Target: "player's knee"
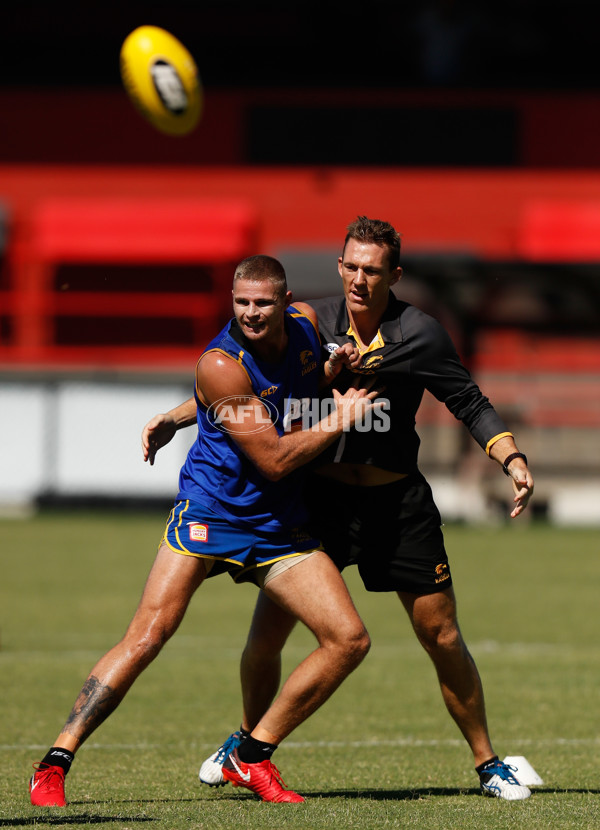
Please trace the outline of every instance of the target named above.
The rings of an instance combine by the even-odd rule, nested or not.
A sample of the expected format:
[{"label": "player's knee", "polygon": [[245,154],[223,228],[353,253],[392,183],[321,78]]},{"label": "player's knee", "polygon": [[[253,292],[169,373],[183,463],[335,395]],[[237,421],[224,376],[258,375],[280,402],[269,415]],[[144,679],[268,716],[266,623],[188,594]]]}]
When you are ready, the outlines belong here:
[{"label": "player's knee", "polygon": [[367,630],[363,627],[361,631],[354,640],[354,646],[353,650],[357,666],[365,658],[369,651],[371,646],[371,640]]},{"label": "player's knee", "polygon": [[423,627],[419,630],[418,635],[420,641],[424,648],[429,652],[442,651],[447,652],[462,649],[464,645],[459,628],[455,621],[442,621],[440,622],[433,622],[429,625]]},{"label": "player's knee", "polygon": [[269,639],[263,639],[255,637],[249,637],[244,648],[242,655],[242,660],[244,664],[260,667],[273,662],[279,661],[281,652],[281,648],[280,643]]},{"label": "player's knee", "polygon": [[140,627],[131,628],[126,634],[125,641],[131,661],[142,666],[148,665],[157,656],[177,628],[156,619],[152,624]]},{"label": "player's knee", "polygon": [[343,662],[353,668],[359,665],[366,656],[371,647],[371,639],[365,627],[361,625],[355,625],[340,632],[340,636],[336,644],[337,648],[343,657]]}]

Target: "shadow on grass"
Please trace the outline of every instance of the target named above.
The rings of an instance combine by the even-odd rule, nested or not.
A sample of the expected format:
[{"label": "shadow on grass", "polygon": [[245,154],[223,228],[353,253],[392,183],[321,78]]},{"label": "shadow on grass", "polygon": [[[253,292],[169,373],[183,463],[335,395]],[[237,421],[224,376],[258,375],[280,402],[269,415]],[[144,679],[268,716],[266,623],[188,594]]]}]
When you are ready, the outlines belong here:
[{"label": "shadow on grass", "polygon": [[39,826],[47,825],[51,826],[74,825],[87,825],[104,824],[116,822],[136,823],[158,821],[156,818],[134,816],[112,815],[101,816],[97,815],[84,814],[64,815],[61,811],[61,815],[39,815],[28,817],[8,819],[0,819],[0,827],[16,827]]},{"label": "shadow on grass", "polygon": [[[352,790],[340,790],[309,792],[302,791],[302,795],[308,798],[334,798],[361,799],[377,801],[390,800],[395,801],[418,800],[422,798],[432,797],[475,796],[489,800],[490,797],[483,796],[479,788],[426,787],[402,790],[384,790],[380,789]],[[548,788],[536,787],[532,792],[532,798],[537,794],[600,794],[600,789],[576,788]]]},{"label": "shadow on grass", "polygon": [[[402,790],[388,789],[343,789],[327,791],[301,792],[305,798],[314,800],[339,798],[374,801],[413,801],[431,797],[474,796],[482,797],[479,788],[428,787]],[[89,813],[65,815],[60,807],[60,814],[45,814],[27,817],[7,819],[0,818],[0,827],[56,826],[64,825],[105,824],[113,822],[140,823],[159,821],[161,819],[144,816],[94,815]],[[207,798],[200,797],[196,799],[185,798],[120,800],[115,804],[150,804],[215,801],[220,802],[258,801],[258,797],[252,792],[215,793]],[[532,797],[543,794],[563,795],[576,794],[600,795],[600,789],[582,788],[550,788],[536,787]]]},{"label": "shadow on grass", "polygon": [[[302,790],[301,794],[308,799],[327,799],[338,798],[375,801],[408,801],[431,797],[474,796],[484,798],[479,788],[427,787],[401,790],[393,789],[344,789],[325,791],[308,791]],[[600,794],[600,789],[580,788],[550,788],[536,787],[533,791],[533,799],[538,794],[586,794],[595,795]],[[228,800],[255,800],[256,796],[249,792],[228,793],[214,794],[219,801]],[[488,796],[485,800],[490,800]]]},{"label": "shadow on grass", "polygon": [[[432,787],[428,788],[407,789],[403,790],[393,789],[386,790],[382,789],[343,789],[323,791],[307,791],[302,788],[301,795],[308,799],[328,799],[339,798],[359,800],[382,801],[386,800],[399,801],[417,800],[424,797],[435,796],[480,795],[479,789],[439,788]],[[215,794],[215,800],[254,800],[257,796],[250,792],[239,791],[227,794],[223,793]]]},{"label": "shadow on grass", "polygon": [[471,796],[480,794],[480,790],[475,788],[427,787],[425,788],[403,789],[374,789],[336,790],[308,792],[302,792],[308,798],[336,798],[361,799],[375,801],[391,800],[398,801],[416,800],[426,797],[445,797],[461,795],[467,795]]}]

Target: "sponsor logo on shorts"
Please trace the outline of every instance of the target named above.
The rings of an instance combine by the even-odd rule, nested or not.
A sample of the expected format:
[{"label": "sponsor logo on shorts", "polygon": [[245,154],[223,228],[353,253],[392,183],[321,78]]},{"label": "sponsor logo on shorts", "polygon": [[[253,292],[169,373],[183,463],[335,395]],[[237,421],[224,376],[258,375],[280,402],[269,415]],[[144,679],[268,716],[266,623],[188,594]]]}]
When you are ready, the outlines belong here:
[{"label": "sponsor logo on shorts", "polygon": [[189,523],[189,535],[190,541],[197,542],[206,542],[208,539],[208,527],[206,524],[196,523]]},{"label": "sponsor logo on shorts", "polygon": [[450,578],[449,568],[447,563],[441,563],[436,566],[435,571],[436,574],[435,583],[438,584]]},{"label": "sponsor logo on shorts", "polygon": [[302,544],[310,541],[315,542],[315,545],[319,543],[308,533],[304,530],[298,527],[294,527],[290,532],[291,541],[293,545]]}]

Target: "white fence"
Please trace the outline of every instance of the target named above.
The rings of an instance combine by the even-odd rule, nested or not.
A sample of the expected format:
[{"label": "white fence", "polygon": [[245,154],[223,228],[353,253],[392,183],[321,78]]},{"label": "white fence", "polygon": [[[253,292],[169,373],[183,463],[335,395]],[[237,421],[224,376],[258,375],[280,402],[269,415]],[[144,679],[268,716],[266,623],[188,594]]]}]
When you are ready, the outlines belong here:
[{"label": "white fence", "polygon": [[179,432],[168,447],[160,453],[153,468],[143,462],[140,439],[142,427],[156,413],[169,409],[192,394],[192,385],[181,383],[153,385],[149,383],[40,380],[28,382],[0,382],[0,503],[7,509],[30,503],[42,495],[73,497],[103,497],[150,498],[175,496],[179,469],[195,436],[193,428]]},{"label": "white fence", "polygon": [[[0,513],[11,514],[28,509],[44,496],[59,499],[122,498],[124,502],[175,498],[179,471],[195,435],[195,427],[180,431],[169,445],[159,452],[154,467],[143,463],[140,440],[142,427],[154,414],[171,408],[192,395],[192,381],[178,377],[151,382],[143,376],[118,376],[113,379],[48,376],[0,379]],[[504,505],[498,513],[498,501],[510,502],[510,483],[473,443],[466,456],[458,436],[464,427],[441,420],[440,424],[424,424],[420,430],[422,439],[421,463],[432,485],[443,519],[477,522],[508,514]],[[549,520],[561,524],[600,525],[600,463],[593,462],[598,474],[570,476],[568,471],[559,471],[550,476],[536,472],[536,491],[546,507]],[[532,444],[533,435],[522,443]],[[465,466],[467,456],[474,461]],[[548,453],[539,451],[540,459]]]}]

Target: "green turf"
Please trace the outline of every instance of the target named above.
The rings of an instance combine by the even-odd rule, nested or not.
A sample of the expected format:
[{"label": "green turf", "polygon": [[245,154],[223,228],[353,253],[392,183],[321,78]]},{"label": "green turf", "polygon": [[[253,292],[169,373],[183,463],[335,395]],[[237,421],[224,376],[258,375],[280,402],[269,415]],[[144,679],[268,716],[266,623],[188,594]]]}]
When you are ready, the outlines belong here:
[{"label": "green turf", "polygon": [[[369,656],[329,702],[283,744],[274,758],[288,784],[308,797],[306,805],[270,805],[230,786],[216,791],[197,785],[198,765],[239,722],[238,659],[256,593],[251,586],[236,586],[226,577],[210,580],[197,594],[179,632],[133,688],[120,708],[83,746],[67,782],[70,805],[64,810],[33,808],[25,789],[31,762],[39,759],[62,725],[85,676],[94,662],[123,632],[137,601],[163,525],[163,516],[68,515],[55,513],[24,521],[0,520],[2,545],[0,588],[0,742],[3,764],[0,779],[0,827],[78,827],[92,824],[123,830],[146,826],[160,830],[199,828],[431,828],[435,830],[481,828],[600,828],[600,651],[597,613],[600,578],[600,532],[593,530],[563,530],[521,521],[487,529],[448,527],[445,531],[459,602],[461,625],[484,680],[492,738],[499,754],[525,755],[546,781],[528,802],[511,804],[480,797],[468,749],[444,709],[430,662],[417,644],[396,597],[365,593],[353,571],[347,580],[374,642]],[[298,629],[287,647],[287,670],[313,646],[311,636]]]}]

